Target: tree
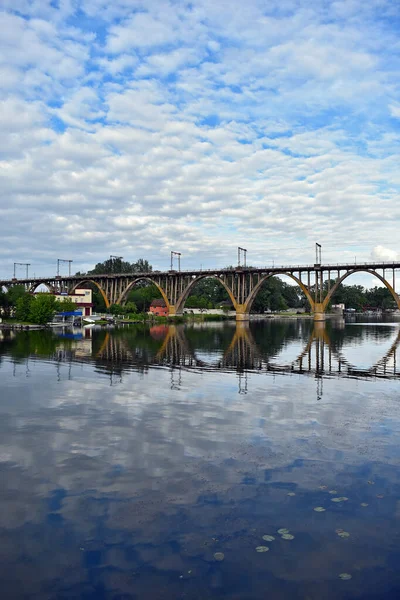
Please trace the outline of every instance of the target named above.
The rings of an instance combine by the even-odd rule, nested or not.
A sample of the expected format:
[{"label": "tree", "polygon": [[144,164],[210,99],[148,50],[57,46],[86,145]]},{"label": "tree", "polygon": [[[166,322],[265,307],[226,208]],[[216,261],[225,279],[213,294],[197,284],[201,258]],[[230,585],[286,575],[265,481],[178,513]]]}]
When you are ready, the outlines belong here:
[{"label": "tree", "polygon": [[17,300],[22,297],[27,293],[23,285],[12,285],[6,293],[2,293],[0,300],[3,315],[7,318],[11,316],[16,306]]},{"label": "tree", "polygon": [[396,308],[397,306],[394,299],[392,295],[386,287],[375,287],[366,291],[366,295],[368,307],[384,309],[391,308]]},{"label": "tree", "polygon": [[193,288],[192,292],[188,297],[184,307],[191,308],[212,308],[220,303],[229,299],[227,292],[223,285],[215,278],[207,277],[197,282]]},{"label": "tree", "polygon": [[152,272],[152,267],[148,261],[144,259],[141,258],[136,261],[136,263],[132,263],[133,271],[133,272],[148,273]]},{"label": "tree", "polygon": [[189,296],[185,304],[185,308],[195,308],[204,309],[213,308],[213,303],[205,297],[196,295],[193,295]]},{"label": "tree", "polygon": [[8,306],[7,293],[1,290],[0,291],[0,314],[2,314],[6,315],[6,313]]},{"label": "tree", "polygon": [[101,263],[97,263],[93,270],[87,272],[90,274],[101,274],[124,273],[147,273],[152,271],[152,267],[148,261],[141,258],[132,263],[125,261],[118,257],[119,258],[110,258]]},{"label": "tree", "polygon": [[338,304],[343,303],[346,308],[361,309],[367,304],[367,298],[363,286],[359,285],[346,285],[340,284],[334,294],[332,298],[332,304]]},{"label": "tree", "polygon": [[55,313],[60,312],[71,312],[77,310],[76,304],[66,298],[61,301],[57,300],[53,294],[41,293],[35,295],[25,292],[24,294],[18,297],[15,306],[15,318],[19,321],[28,321],[39,324],[44,324],[51,320]]},{"label": "tree", "polygon": [[11,286],[7,294],[9,302],[11,306],[15,307],[16,305],[17,300],[22,297],[27,293],[25,287],[22,285],[15,285]]},{"label": "tree", "polygon": [[108,312],[113,315],[117,315],[124,314],[125,311],[123,307],[117,304],[113,304],[109,307]]},{"label": "tree", "polygon": [[57,300],[56,303],[55,308],[56,312],[71,312],[79,309],[75,303],[67,298],[62,299],[64,300]]},{"label": "tree", "polygon": [[91,290],[92,288],[92,299],[94,312],[105,312],[106,310],[106,305],[103,296],[97,287],[97,286],[89,282],[88,281],[87,285]]},{"label": "tree", "polygon": [[57,304],[58,304],[54,295],[46,293],[39,293],[33,297],[30,308],[29,320],[34,323],[41,324],[45,324],[49,322],[53,317],[57,309]]},{"label": "tree", "polygon": [[269,277],[263,284],[257,294],[252,306],[252,311],[256,313],[261,313],[267,310],[278,311],[287,309],[288,307],[295,308],[301,306],[301,299],[299,293],[299,288],[296,286],[292,286],[284,282],[280,279],[276,277]]},{"label": "tree", "polygon": [[126,314],[132,313],[136,313],[137,311],[137,307],[135,303],[131,301],[129,303],[128,301],[124,307],[123,307],[125,311]]},{"label": "tree", "polygon": [[16,302],[15,309],[15,318],[19,321],[29,321],[30,317],[32,301],[33,301],[35,297],[28,293],[23,294],[25,295],[19,297]]},{"label": "tree", "polygon": [[135,303],[140,312],[147,312],[149,309],[151,303],[154,299],[158,299],[162,297],[160,292],[158,288],[153,284],[146,283],[143,287],[136,287],[129,292],[128,297],[128,303],[131,302]]}]

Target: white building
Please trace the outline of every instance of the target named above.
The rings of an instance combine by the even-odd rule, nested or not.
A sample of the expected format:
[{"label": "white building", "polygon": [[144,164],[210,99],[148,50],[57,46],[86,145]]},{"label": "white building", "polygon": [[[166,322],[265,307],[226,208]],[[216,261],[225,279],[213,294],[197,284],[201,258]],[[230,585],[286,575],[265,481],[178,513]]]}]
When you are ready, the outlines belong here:
[{"label": "white building", "polygon": [[93,304],[92,301],[92,290],[88,289],[78,288],[73,293],[69,294],[66,293],[56,294],[56,299],[62,302],[64,299],[71,301],[77,305],[77,309],[81,309],[83,317],[92,315]]}]

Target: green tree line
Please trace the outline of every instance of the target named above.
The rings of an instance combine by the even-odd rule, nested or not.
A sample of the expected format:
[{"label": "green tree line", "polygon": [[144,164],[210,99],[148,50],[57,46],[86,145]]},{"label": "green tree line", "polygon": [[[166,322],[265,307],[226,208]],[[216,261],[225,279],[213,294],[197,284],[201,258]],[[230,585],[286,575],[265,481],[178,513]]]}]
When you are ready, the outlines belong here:
[{"label": "green tree line", "polygon": [[26,291],[23,285],[14,285],[6,292],[0,292],[0,307],[2,316],[7,319],[12,317],[19,322],[26,322],[43,325],[49,322],[53,318],[56,313],[72,311],[76,309],[76,305],[71,301],[67,299],[59,302],[53,294],[47,293],[39,293],[34,295]]}]

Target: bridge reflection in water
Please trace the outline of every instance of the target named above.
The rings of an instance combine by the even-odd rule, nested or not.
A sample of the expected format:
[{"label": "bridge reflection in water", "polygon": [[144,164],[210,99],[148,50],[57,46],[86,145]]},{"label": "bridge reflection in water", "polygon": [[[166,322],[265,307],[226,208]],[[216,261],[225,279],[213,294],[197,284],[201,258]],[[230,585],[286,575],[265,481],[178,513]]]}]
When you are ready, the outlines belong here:
[{"label": "bridge reflection in water", "polygon": [[237,372],[240,393],[246,393],[251,372],[315,377],[317,384],[317,397],[321,396],[324,377],[348,377],[362,379],[375,378],[398,379],[397,353],[400,342],[400,330],[398,324],[375,324],[350,326],[342,322],[328,323],[300,320],[274,321],[229,323],[200,323],[184,325],[158,325],[153,327],[131,326],[109,330],[86,330],[83,337],[80,331],[73,334],[64,331],[32,332],[0,332],[0,355],[10,355],[18,372],[21,367],[29,370],[29,361],[43,358],[50,359],[56,366],[58,379],[74,377],[74,363],[92,363],[96,371],[109,377],[112,385],[117,384],[126,372],[133,371],[144,373],[151,368],[164,367],[171,368],[171,388],[180,387],[184,371]]},{"label": "bridge reflection in water", "polygon": [[[286,374],[307,374],[319,377],[325,375],[364,378],[378,377],[389,378],[400,378],[397,366],[397,350],[400,343],[400,329],[390,335],[389,347],[380,359],[370,366],[364,368],[354,364],[345,356],[343,338],[338,338],[336,330],[331,330],[323,323],[314,322],[307,340],[292,359],[284,360],[285,350],[292,341],[295,348],[299,345],[299,339],[284,341],[280,344],[280,350],[275,347],[270,354],[267,344],[263,346],[255,338],[252,327],[245,323],[237,323],[235,327],[224,330],[232,332],[232,336],[225,348],[203,353],[190,338],[190,331],[179,325],[161,325],[150,329],[150,336],[159,342],[158,350],[148,353],[138,339],[134,344],[129,336],[119,335],[112,331],[106,334],[99,349],[94,355],[97,364],[105,368],[109,366],[124,368],[140,367],[143,369],[151,365],[167,366],[183,369],[220,370],[235,370],[239,373],[257,371]],[[364,353],[373,345],[373,341],[367,340]],[[386,329],[386,341],[390,332]]]}]

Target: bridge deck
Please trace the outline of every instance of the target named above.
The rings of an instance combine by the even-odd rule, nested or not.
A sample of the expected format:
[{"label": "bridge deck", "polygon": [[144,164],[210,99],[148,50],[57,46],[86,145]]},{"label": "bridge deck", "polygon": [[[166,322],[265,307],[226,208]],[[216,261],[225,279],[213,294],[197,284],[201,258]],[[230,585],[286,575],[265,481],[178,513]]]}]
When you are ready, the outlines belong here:
[{"label": "bridge deck", "polygon": [[244,274],[277,274],[323,271],[337,271],[354,270],[362,271],[366,269],[371,270],[400,269],[400,262],[366,262],[364,263],[333,263],[306,265],[290,265],[254,267],[242,267],[192,270],[170,271],[153,271],[145,273],[141,272],[102,274],[92,274],[63,276],[46,276],[31,278],[24,278],[6,279],[0,280],[0,285],[5,286],[17,283],[22,284],[31,284],[43,282],[60,280],[74,282],[91,280],[112,279],[145,278],[151,279],[157,277],[180,274],[179,275],[195,276],[233,274],[237,273]]}]

